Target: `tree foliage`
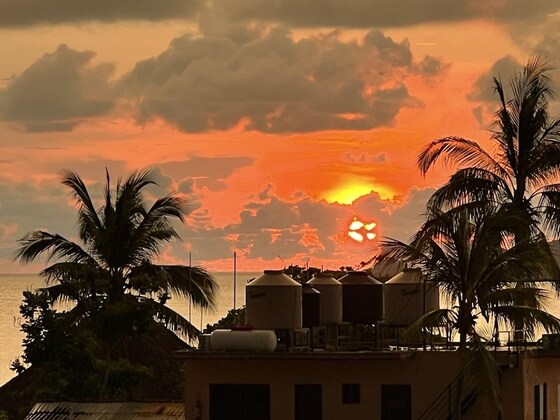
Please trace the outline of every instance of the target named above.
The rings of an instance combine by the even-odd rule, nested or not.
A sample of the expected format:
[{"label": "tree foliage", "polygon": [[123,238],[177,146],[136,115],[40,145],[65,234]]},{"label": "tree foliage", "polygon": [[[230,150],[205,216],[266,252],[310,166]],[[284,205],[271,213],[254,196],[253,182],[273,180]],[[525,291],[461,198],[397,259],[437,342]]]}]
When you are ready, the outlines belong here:
[{"label": "tree foliage", "polygon": [[42,255],[54,262],[40,273],[50,285],[39,292],[48,295],[52,304],[71,301],[76,306],[70,311],[77,322],[92,315],[101,308],[124,300],[126,296],[132,296],[139,302],[156,310],[156,317],[168,326],[177,329],[190,336],[195,336],[199,332],[188,320],[165,306],[171,295],[204,307],[212,306],[216,284],[212,276],[203,268],[180,265],[158,265],[152,261],[159,256],[165,244],[180,238],[172,223],[173,218],[183,222],[187,208],[181,197],[170,195],[158,199],[149,207],[144,200],[143,191],[148,185],[156,184],[150,171],[134,172],[124,181],[118,179],[114,191],[107,171],[103,204],[96,208],[88,190],[81,178],[74,172],[62,171],[62,183],[70,189],[78,205],[78,229],[81,245],[59,235],[43,231],[33,231],[24,236],[20,241],[17,258],[24,263],[30,262]]},{"label": "tree foliage", "polygon": [[171,221],[183,221],[188,208],[181,198],[171,195],[158,199],[150,206],[144,200],[144,189],[155,183],[151,171],[134,172],[124,181],[118,180],[114,189],[107,173],[102,203],[98,208],[81,178],[72,171],[62,171],[62,183],[70,189],[78,207],[78,242],[44,231],[30,232],[20,240],[17,258],[24,263],[31,262],[44,255],[50,264],[41,273],[48,285],[33,292],[25,292],[20,311],[24,319],[22,330],[25,334],[23,356],[11,365],[23,379],[39,377],[32,386],[17,392],[21,398],[15,397],[20,407],[37,400],[84,399],[182,398],[182,379],[180,363],[172,359],[172,352],[189,347],[174,332],[194,338],[199,332],[186,319],[165,305],[172,297],[204,307],[212,306],[217,285],[212,276],[204,268],[181,265],[161,265],[154,262],[168,243],[180,238]]},{"label": "tree foliage", "polygon": [[[548,116],[549,100],[555,96],[550,84],[548,62],[538,55],[528,62],[523,71],[508,81],[511,98],[507,98],[507,88],[498,77],[494,79],[494,87],[499,99],[492,136],[494,151],[488,152],[475,141],[453,136],[435,140],[421,150],[417,163],[423,176],[439,161],[458,169],[428,200],[425,222],[409,243],[388,239],[383,244],[384,250],[379,260],[405,261],[408,266],[421,268],[427,281],[439,285],[453,307],[430,312],[410,327],[409,334],[444,326],[452,328],[458,333],[463,376],[472,375],[490,391],[499,407],[499,370],[486,349],[490,339],[495,335],[500,324],[526,329],[531,335],[539,325],[548,331],[560,332],[560,320],[544,311],[542,304],[548,293],[542,286],[548,282],[560,291],[560,274],[543,231],[559,236],[560,198],[560,119]],[[464,377],[459,383],[455,418],[460,418]],[[488,338],[479,328],[480,317],[494,329]]]}]

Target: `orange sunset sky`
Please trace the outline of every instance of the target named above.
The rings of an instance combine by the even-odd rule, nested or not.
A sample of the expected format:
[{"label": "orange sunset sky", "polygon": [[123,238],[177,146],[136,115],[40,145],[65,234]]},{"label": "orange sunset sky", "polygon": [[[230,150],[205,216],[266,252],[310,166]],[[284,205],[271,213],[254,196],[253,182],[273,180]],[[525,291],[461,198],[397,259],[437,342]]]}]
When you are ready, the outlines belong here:
[{"label": "orange sunset sky", "polygon": [[[238,270],[259,270],[297,264],[333,268],[356,265],[372,256],[372,243],[358,244],[346,235],[352,218],[377,223],[376,235],[408,240],[419,225],[427,197],[449,174],[449,168],[439,167],[423,179],[414,165],[419,149],[431,140],[451,134],[477,140],[487,147],[495,104],[492,89],[492,76],[507,80],[536,51],[547,55],[555,66],[560,67],[560,0],[213,0],[94,0],[0,0],[0,272],[35,272],[45,266],[41,263],[24,267],[13,261],[17,240],[30,230],[44,229],[75,239],[75,209],[68,193],[58,182],[61,168],[77,171],[99,198],[107,166],[114,180],[141,168],[154,168],[159,186],[148,191],[154,197],[173,192],[188,198],[193,208],[184,226],[178,228],[184,241],[166,248],[161,261],[187,264],[190,252],[193,262],[212,270],[231,271],[233,251],[238,252]],[[560,109],[554,102],[553,113]]]}]

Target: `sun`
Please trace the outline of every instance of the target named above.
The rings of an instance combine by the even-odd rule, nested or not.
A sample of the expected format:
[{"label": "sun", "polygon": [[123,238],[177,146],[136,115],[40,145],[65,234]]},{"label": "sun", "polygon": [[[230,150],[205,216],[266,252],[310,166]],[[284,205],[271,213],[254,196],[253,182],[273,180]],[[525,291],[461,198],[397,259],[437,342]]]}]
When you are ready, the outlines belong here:
[{"label": "sun", "polygon": [[373,190],[372,185],[365,183],[350,183],[329,191],[324,194],[324,198],[329,202],[332,203],[336,202],[340,204],[350,205],[357,199],[363,196],[370,194]]},{"label": "sun", "polygon": [[395,193],[391,189],[379,184],[374,185],[368,182],[359,180],[357,181],[349,181],[322,194],[322,198],[331,203],[337,203],[345,205],[350,205],[359,198],[376,192],[381,200],[390,200],[394,198]]},{"label": "sun", "polygon": [[377,237],[377,234],[373,231],[377,225],[375,222],[365,222],[356,217],[354,217],[352,221],[348,227],[347,235],[356,242],[361,243],[372,241]]}]

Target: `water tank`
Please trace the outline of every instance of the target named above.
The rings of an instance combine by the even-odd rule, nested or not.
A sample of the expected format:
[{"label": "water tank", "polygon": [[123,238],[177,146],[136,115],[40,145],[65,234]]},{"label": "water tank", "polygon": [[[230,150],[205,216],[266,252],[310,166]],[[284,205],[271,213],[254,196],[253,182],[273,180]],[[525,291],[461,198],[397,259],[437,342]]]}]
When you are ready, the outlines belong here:
[{"label": "water tank", "polygon": [[256,351],[271,352],[276,349],[277,339],[276,335],[274,331],[266,330],[252,330],[244,331],[222,330],[219,329],[212,332],[210,336],[210,349],[213,351]]},{"label": "water tank", "polygon": [[316,273],[308,283],[321,293],[320,304],[320,320],[322,325],[329,324],[337,324],[342,322],[342,285],[338,280],[334,279],[333,275],[326,273]]},{"label": "water tank", "polygon": [[385,305],[385,323],[389,326],[409,326],[426,313],[439,308],[439,290],[437,286],[432,284],[427,284],[423,281],[420,269],[405,269],[385,283],[384,287]]},{"label": "water tank", "polygon": [[380,281],[385,282],[401,272],[402,270],[406,268],[405,264],[401,261],[397,260],[390,260],[385,260],[379,261],[371,268],[371,276]]},{"label": "water tank", "polygon": [[302,326],[305,328],[315,327],[321,325],[320,317],[321,299],[321,293],[309,284],[303,284],[302,291]]},{"label": "water tank", "polygon": [[302,286],[290,277],[284,274],[282,270],[265,270],[263,274],[251,282],[246,286],[246,323],[251,325],[256,329],[263,330],[286,329],[298,329],[302,328]]},{"label": "water tank", "polygon": [[343,290],[343,322],[349,322],[359,324],[369,324],[383,319],[383,284],[367,274],[367,272],[361,271],[352,271],[339,279]]}]

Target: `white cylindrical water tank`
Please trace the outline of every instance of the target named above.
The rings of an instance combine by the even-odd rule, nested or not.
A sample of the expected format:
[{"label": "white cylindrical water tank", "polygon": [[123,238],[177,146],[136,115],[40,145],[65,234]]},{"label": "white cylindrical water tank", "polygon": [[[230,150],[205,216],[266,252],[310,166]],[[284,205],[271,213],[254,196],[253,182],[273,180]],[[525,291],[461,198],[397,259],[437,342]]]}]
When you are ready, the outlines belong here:
[{"label": "white cylindrical water tank", "polygon": [[389,326],[409,326],[426,313],[439,308],[439,291],[438,287],[432,284],[427,284],[423,281],[422,274],[420,269],[405,269],[384,284],[385,312],[385,323]]},{"label": "white cylindrical water tank", "polygon": [[297,282],[287,275],[281,270],[265,270],[263,274],[251,282],[246,286],[246,323],[260,330],[291,329],[298,329],[302,328],[302,286]]},{"label": "white cylindrical water tank", "polygon": [[330,274],[326,273],[317,273],[307,282],[321,293],[320,304],[320,321],[322,325],[327,324],[342,323],[342,284]]},{"label": "white cylindrical water tank", "polygon": [[219,330],[214,330],[210,336],[210,347],[212,351],[254,351],[271,352],[276,349],[277,339],[276,335],[274,331],[266,330],[249,330],[245,331]]}]

